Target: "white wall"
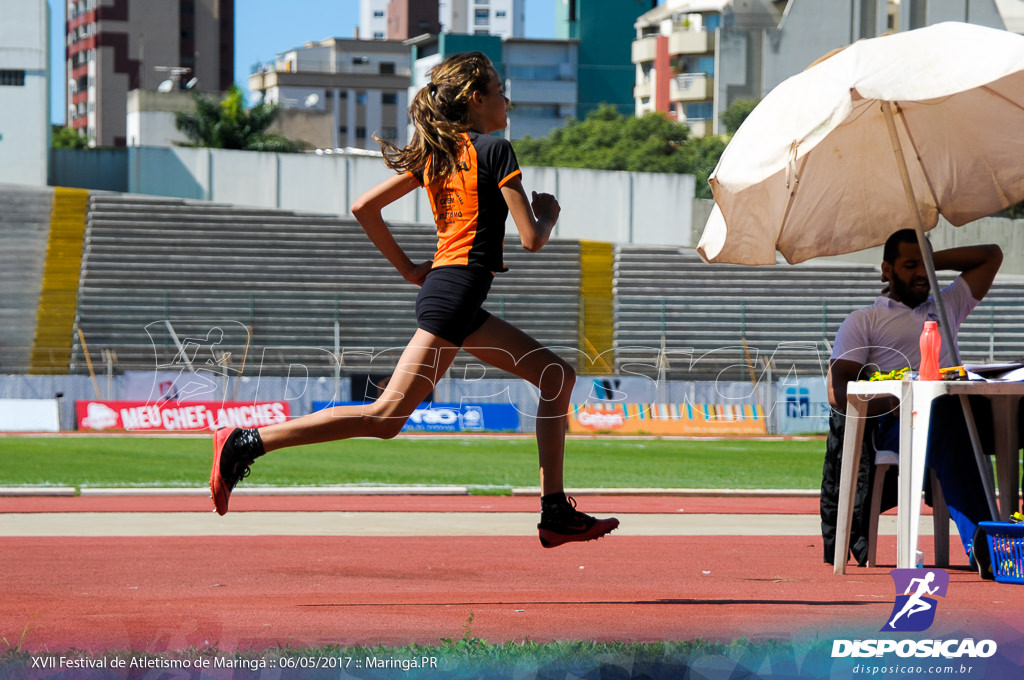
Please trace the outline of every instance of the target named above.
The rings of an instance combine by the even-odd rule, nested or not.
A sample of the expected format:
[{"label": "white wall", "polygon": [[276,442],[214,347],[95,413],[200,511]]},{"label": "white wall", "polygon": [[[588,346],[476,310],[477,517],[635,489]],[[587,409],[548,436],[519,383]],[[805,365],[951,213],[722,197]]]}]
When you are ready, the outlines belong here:
[{"label": "white wall", "polygon": [[[170,148],[141,147],[128,149],[128,192],[215,201],[240,205],[345,215],[356,198],[392,174],[378,156],[291,154],[278,154],[178,147]],[[573,169],[523,167],[525,189],[554,193],[563,209],[554,235],[559,238],[586,239],[612,242],[685,246],[690,244],[695,181],[692,175],[617,172]],[[428,223],[433,222],[426,192],[417,191],[385,209],[385,218],[392,221]]]},{"label": "white wall", "polygon": [[46,186],[48,178],[49,121],[49,68],[48,54],[49,14],[46,0],[0,0],[0,70],[25,71],[24,85],[0,85],[0,183]]}]

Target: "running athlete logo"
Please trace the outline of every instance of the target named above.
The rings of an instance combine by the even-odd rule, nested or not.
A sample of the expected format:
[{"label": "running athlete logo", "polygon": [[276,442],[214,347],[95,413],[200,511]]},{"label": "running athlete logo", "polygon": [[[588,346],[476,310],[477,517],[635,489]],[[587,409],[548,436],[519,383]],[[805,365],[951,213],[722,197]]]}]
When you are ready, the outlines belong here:
[{"label": "running athlete logo", "polygon": [[886,625],[880,630],[884,632],[895,631],[910,632],[923,631],[930,627],[934,621],[938,601],[932,596],[945,597],[949,582],[949,576],[946,571],[939,569],[894,569],[890,573],[894,583],[897,594],[892,612]]}]

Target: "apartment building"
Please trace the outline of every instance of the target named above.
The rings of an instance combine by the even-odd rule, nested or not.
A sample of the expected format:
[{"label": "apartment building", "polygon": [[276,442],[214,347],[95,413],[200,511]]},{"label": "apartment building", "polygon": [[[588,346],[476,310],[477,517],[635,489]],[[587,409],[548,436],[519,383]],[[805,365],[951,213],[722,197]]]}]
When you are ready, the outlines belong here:
[{"label": "apartment building", "polygon": [[364,40],[387,40],[388,24],[388,5],[391,0],[360,0],[359,24],[355,37]]},{"label": "apartment building", "polygon": [[[525,17],[525,0],[439,0],[439,18],[444,32],[480,35],[495,35],[507,39],[524,37]],[[536,3],[541,0],[531,0]]]},{"label": "apartment building", "polygon": [[[767,0],[741,0],[735,8],[733,0],[668,0],[664,4],[640,16],[635,23],[636,38],[632,46],[631,62],[635,65],[634,108],[637,117],[658,110],[673,119],[687,124],[694,136],[717,135],[721,101],[718,94],[719,84],[729,82],[729,75],[722,73],[720,63],[724,50],[720,42],[724,27],[760,38],[761,31],[777,27],[782,18],[786,3]],[[756,70],[762,59],[763,42],[736,52],[752,60]],[[734,89],[732,98],[760,98],[761,92]]]},{"label": "apartment building", "polygon": [[578,42],[573,40],[502,39],[498,36],[445,33],[437,36],[424,36],[409,41],[412,50],[413,74],[409,94],[410,98],[429,82],[429,70],[452,54],[478,50],[488,56],[504,81],[505,92],[513,106],[504,136],[513,141],[526,137],[541,138],[565,124],[576,115],[578,108]]},{"label": "apartment building", "polygon": [[400,146],[407,142],[408,88],[411,76],[409,47],[399,41],[333,38],[309,43],[278,55],[273,65],[267,65],[249,77],[249,90],[261,95],[264,102],[281,105],[282,111],[274,127],[287,137],[322,149],[351,148],[378,150],[380,145],[372,139],[374,135]]},{"label": "apartment building", "polygon": [[[436,34],[442,32],[481,35],[488,34],[508,38],[524,37],[525,15],[525,0],[360,0],[360,23],[356,36],[361,39],[408,39],[425,34]],[[437,20],[438,28],[432,30],[424,24]],[[403,18],[403,13],[413,20]]]},{"label": "apartment building", "polygon": [[525,137],[542,138],[568,123],[578,113],[578,45],[576,41],[554,40],[505,39],[502,45],[502,72],[506,94],[514,104],[505,134],[512,141]]},{"label": "apartment building", "polygon": [[0,182],[43,186],[47,184],[49,136],[49,10],[46,0],[0,0],[0,13],[4,18],[0,23],[0,159]]},{"label": "apartment building", "polygon": [[637,18],[631,59],[635,68],[634,109],[637,116],[656,110],[688,125],[695,136],[724,133],[719,115],[736,99],[758,99],[791,75],[797,74],[822,55],[863,38],[875,37],[890,31],[908,30],[948,20],[961,21],[997,28],[1007,28],[995,0],[670,0]]},{"label": "apartment building", "polygon": [[628,115],[634,111],[633,87],[635,80],[631,57],[631,44],[634,34],[634,24],[637,18],[657,5],[657,0],[562,0],[556,4],[555,26],[557,38],[578,41],[578,91],[577,118],[584,120],[589,112],[604,104],[612,104],[621,112]]},{"label": "apartment building", "polygon": [[234,39],[234,0],[177,0],[170,2],[153,2],[149,0],[66,0],[66,35],[67,125],[86,135],[93,146],[125,146],[127,142],[126,108],[129,91],[195,88],[202,92],[218,93],[228,89],[233,81]]},{"label": "apartment building", "polygon": [[441,27],[439,17],[438,0],[389,0],[387,14],[387,40],[405,40],[420,35],[441,33]]}]

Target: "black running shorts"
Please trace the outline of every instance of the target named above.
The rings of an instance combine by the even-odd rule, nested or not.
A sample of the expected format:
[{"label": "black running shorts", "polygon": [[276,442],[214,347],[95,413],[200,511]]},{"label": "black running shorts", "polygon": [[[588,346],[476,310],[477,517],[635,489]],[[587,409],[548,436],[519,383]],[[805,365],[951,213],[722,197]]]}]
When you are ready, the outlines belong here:
[{"label": "black running shorts", "polygon": [[482,307],[493,279],[493,273],[483,268],[462,266],[443,266],[432,270],[428,273],[417,298],[416,309],[418,327],[431,333],[453,344],[461,347],[468,336],[481,327],[491,315]]}]

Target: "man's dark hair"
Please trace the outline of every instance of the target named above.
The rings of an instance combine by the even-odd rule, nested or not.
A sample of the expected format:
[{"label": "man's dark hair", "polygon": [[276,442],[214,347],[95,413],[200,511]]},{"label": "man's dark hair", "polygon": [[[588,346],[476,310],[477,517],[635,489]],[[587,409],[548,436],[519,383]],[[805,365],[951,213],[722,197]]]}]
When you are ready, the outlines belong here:
[{"label": "man's dark hair", "polygon": [[900,244],[907,243],[918,244],[916,230],[908,228],[896,231],[889,237],[885,243],[883,253],[883,261],[892,264],[899,255],[899,248]]}]

